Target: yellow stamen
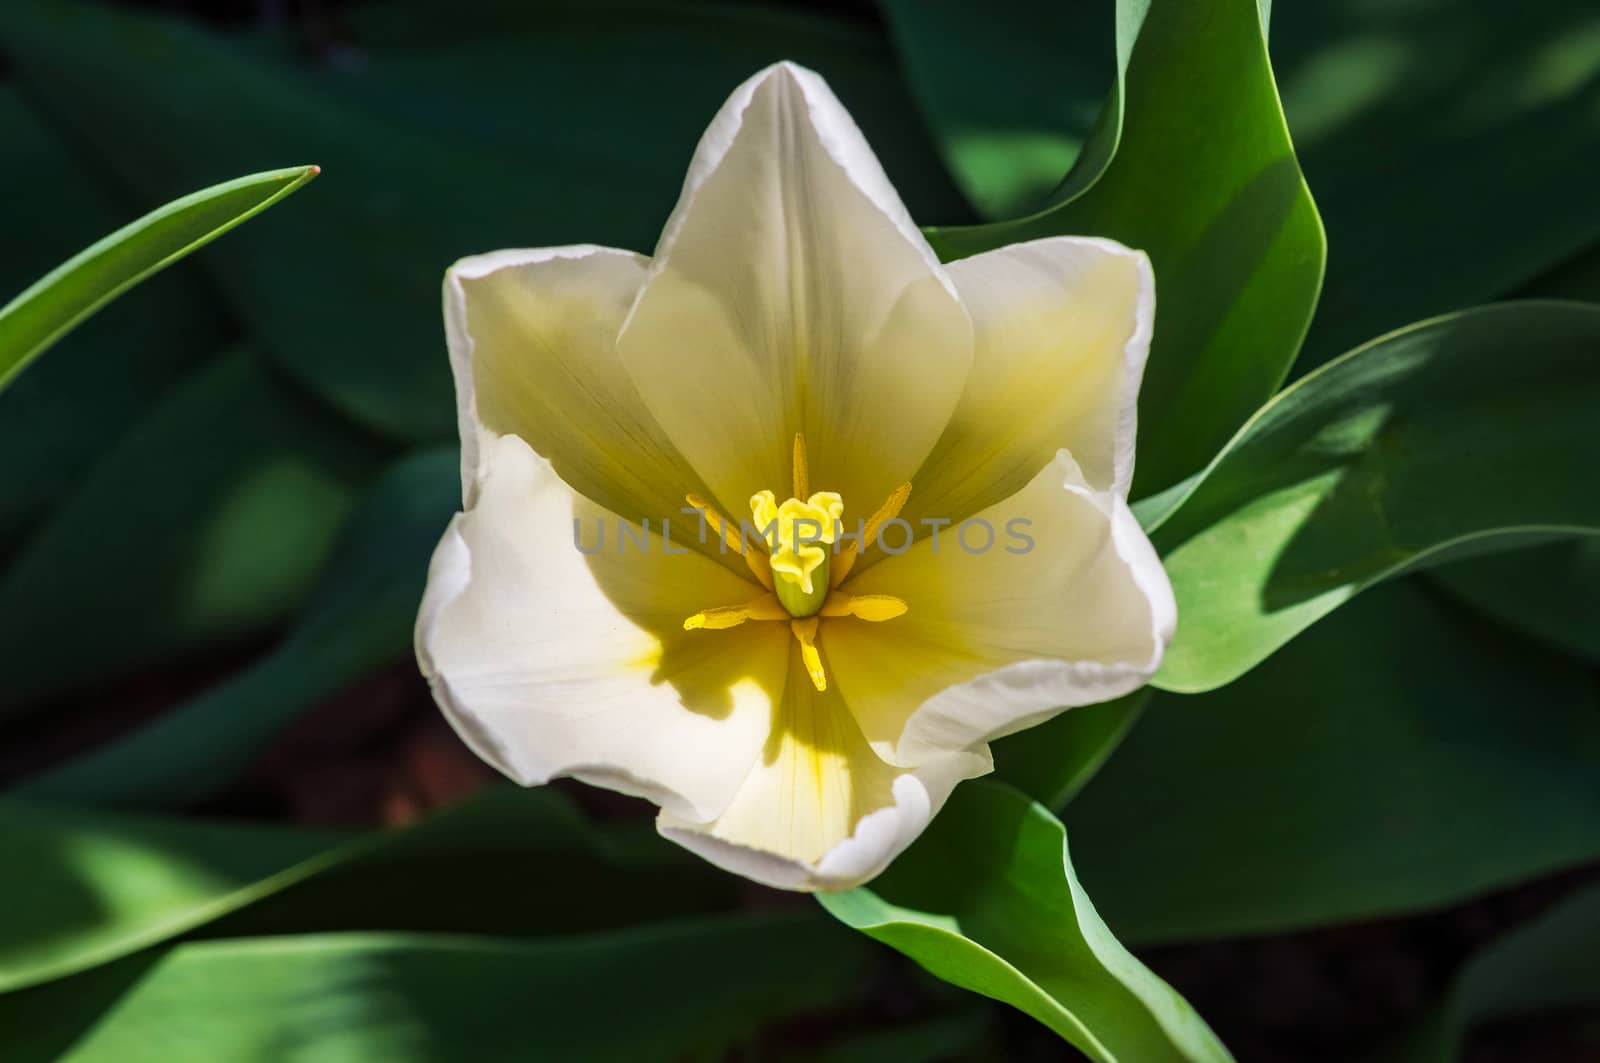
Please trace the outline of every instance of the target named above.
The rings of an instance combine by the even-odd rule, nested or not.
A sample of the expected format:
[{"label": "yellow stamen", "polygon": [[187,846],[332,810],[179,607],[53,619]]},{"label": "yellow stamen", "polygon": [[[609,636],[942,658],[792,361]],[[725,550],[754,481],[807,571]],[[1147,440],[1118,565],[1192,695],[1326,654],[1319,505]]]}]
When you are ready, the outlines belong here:
[{"label": "yellow stamen", "polygon": [[816,644],[819,622],[816,616],[791,620],[791,630],[800,644],[802,658],[810,678],[818,692],[827,690],[826,674],[820,652]]},{"label": "yellow stamen", "polygon": [[769,561],[765,552],[765,543],[758,534],[752,539],[761,549],[751,549],[751,539],[735,528],[706,500],[695,494],[686,495],[687,504],[700,512],[713,533],[721,537],[726,548],[742,555],[756,579],[769,590],[773,588],[773,578]]},{"label": "yellow stamen", "polygon": [[794,437],[792,466],[793,470],[793,498],[804,499],[809,496],[809,475],[806,446],[803,433],[797,432]]},{"label": "yellow stamen", "polygon": [[840,617],[851,616],[870,622],[881,622],[893,619],[905,614],[909,609],[904,601],[894,596],[882,594],[850,595],[835,591],[829,596],[817,615],[824,617]]},{"label": "yellow stamen", "polygon": [[716,607],[702,611],[684,619],[683,626],[685,630],[705,629],[720,630],[738,626],[750,620],[771,621],[789,619],[790,615],[773,594],[767,594],[744,604]]},{"label": "yellow stamen", "polygon": [[859,555],[861,549],[872,544],[882,526],[899,515],[909,497],[912,487],[909,481],[899,486],[865,524],[860,537],[852,540],[834,559],[830,576],[833,587],[839,586],[849,573]]}]

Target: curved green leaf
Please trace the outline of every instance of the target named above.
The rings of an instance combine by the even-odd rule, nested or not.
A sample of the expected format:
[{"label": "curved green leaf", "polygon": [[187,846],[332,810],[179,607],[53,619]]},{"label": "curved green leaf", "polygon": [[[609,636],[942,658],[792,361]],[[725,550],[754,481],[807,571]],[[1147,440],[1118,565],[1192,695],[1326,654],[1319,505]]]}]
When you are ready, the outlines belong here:
[{"label": "curved green leaf", "polygon": [[14,791],[32,798],[131,808],[179,808],[211,797],[234,779],[271,737],[322,699],[407,651],[430,556],[445,525],[460,505],[459,457],[454,449],[441,449],[404,458],[380,479],[352,515],[310,601],[285,639],[268,655],[220,685],[172,709],[153,722],[24,783]]},{"label": "curved green leaf", "polygon": [[[1600,86],[1600,38],[1588,0],[1553,0],[1527,12],[1507,5],[1375,5],[1363,0],[1332,0],[1284,8],[1273,24],[1270,53],[1289,128],[1334,246],[1317,322],[1299,367],[1310,368],[1371,336],[1418,318],[1499,297],[1600,236],[1600,212],[1586,188],[1600,149],[1591,133]],[[1108,3],[1068,13],[1069,5],[1011,0],[983,5],[892,0],[885,7],[909,76],[953,170],[979,205],[1021,201],[1049,188],[1037,167],[1046,157],[1073,157],[1114,74]]]},{"label": "curved green leaf", "polygon": [[1461,1063],[1469,1028],[1476,1023],[1600,1004],[1600,887],[1591,886],[1568,897],[1534,919],[1496,939],[1473,956],[1453,980],[1445,1000],[1422,1021],[1416,1030],[1402,1043],[1376,1057],[1383,1063]]},{"label": "curved green leaf", "polygon": [[167,1063],[266,1063],[305,1058],[427,1063],[439,1060],[572,1059],[663,1062],[723,1059],[765,1023],[847,1001],[869,972],[871,955],[863,942],[814,918],[769,915],[686,922],[550,941],[515,941],[433,935],[343,934],[185,943],[152,959],[137,958],[71,981],[0,999],[8,1060],[124,1063],[131,1059],[159,1059]]},{"label": "curved green leaf", "polygon": [[904,953],[941,979],[1012,1005],[1038,1020],[1098,1062],[1230,1061],[1231,1056],[1186,1002],[1128,952],[1109,932],[1078,882],[1068,856],[1064,828],[1046,809],[1006,786],[983,781],[961,785],[927,832],[872,886],[818,897],[825,908],[841,921]]},{"label": "curved green leaf", "polygon": [[[1151,0],[1118,0],[1114,3],[1072,6],[1041,0],[999,0],[981,5],[949,0],[881,0],[901,61],[946,160],[969,199],[989,218],[1005,218],[1071,199],[1098,181],[1115,153],[1123,128],[1128,63]],[[1270,4],[1260,0],[1262,22],[1268,21]]]},{"label": "curved green leaf", "polygon": [[[1474,609],[1592,663],[1600,664],[1600,591],[1600,541],[1574,540],[1443,566],[1429,573],[1429,579]],[[1594,248],[1550,271],[1518,293],[1523,297],[1571,299],[1600,304],[1600,247]]]},{"label": "curved green leaf", "polygon": [[1167,487],[1200,468],[1280,385],[1305,334],[1320,286],[1325,248],[1320,222],[1295,157],[1275,90],[1258,7],[1250,0],[1194,3],[1189,0],[1152,0],[1130,57],[1122,138],[1102,176],[1077,197],[1029,217],[980,227],[932,229],[928,236],[943,258],[959,258],[1021,240],[1064,234],[1104,235],[1148,252],[1154,265],[1159,312],[1140,398],[1136,497]]},{"label": "curved green leaf", "polygon": [[1429,579],[1478,612],[1597,666],[1600,661],[1600,538],[1582,538],[1440,566],[1429,574]]},{"label": "curved green leaf", "polygon": [[883,7],[915,93],[937,137],[945,159],[970,201],[988,218],[1006,218],[1037,208],[1049,196],[1059,201],[1073,197],[1099,179],[1115,152],[1123,124],[1126,69],[1150,0],[1125,0],[1086,7],[1021,0],[1001,0],[979,6],[954,0],[884,0]]},{"label": "curved green leaf", "polygon": [[[50,359],[37,361],[0,393],[0,454],[28,456],[8,463],[0,496],[0,553],[7,553],[67,495],[95,459],[188,370],[226,345],[233,326],[193,263],[148,278],[137,293],[106,307],[56,344]],[[122,223],[129,212],[108,195],[94,174],[23,103],[13,87],[0,80],[0,231],[6,235],[0,257],[0,299],[21,290],[56,265]]]},{"label": "curved green leaf", "polygon": [[1600,346],[1600,307],[1554,302],[1527,302],[1485,307],[1428,321],[1374,341],[1296,383],[1263,408],[1216,459],[1190,495],[1153,534],[1180,604],[1178,632],[1155,682],[1165,689],[1194,693],[1231,682],[1342,602],[1385,577],[1473,549],[1486,552],[1546,536],[1600,533],[1600,494],[1588,487],[1600,460],[1600,434],[1593,432],[1593,412],[1600,400],[1600,376],[1593,371]]},{"label": "curved green leaf", "polygon": [[[1274,26],[1272,53],[1291,130],[1337,253],[1330,262],[1319,317],[1296,369],[1307,371],[1365,338],[1423,316],[1505,296],[1596,299],[1600,257],[1592,249],[1570,258],[1600,237],[1600,201],[1589,193],[1590,175],[1600,163],[1600,141],[1591,134],[1600,94],[1600,33],[1588,0],[1552,0],[1529,9],[1491,3],[1430,8],[1336,0],[1284,8]],[[1476,609],[1571,650],[1600,586],[1574,559],[1586,548],[1573,544],[1446,566],[1429,578],[1459,593]],[[1600,654],[1600,636],[1589,636],[1588,654]]]},{"label": "curved green leaf", "polygon": [[274,876],[305,874],[294,870],[323,859],[345,839],[341,834],[251,826],[137,819],[0,801],[0,831],[6,839],[7,872],[0,884],[0,992],[61,977],[110,961],[208,921],[262,889],[282,888]]},{"label": "curved green leaf", "polygon": [[1593,195],[1593,174],[1600,170],[1600,137],[1595,136],[1595,116],[1600,107],[1600,29],[1591,0],[1545,0],[1537,5],[1372,3],[1367,0],[1323,0],[1282,6],[1273,23],[1272,52],[1285,112],[1333,246],[1319,315],[1296,371],[1308,370],[1374,336],[1422,318],[1505,297],[1530,279],[1600,238],[1600,198]]},{"label": "curved green leaf", "polygon": [[314,402],[250,353],[242,349],[196,371],[95,465],[75,496],[40,527],[0,578],[0,668],[8,680],[0,689],[0,715],[192,649],[261,630],[301,604],[334,547],[339,530],[364,485],[380,469],[385,448]]},{"label": "curved green leaf", "polygon": [[1277,933],[1342,922],[1396,916],[1455,903],[1600,857],[1600,699],[1590,677],[1569,659],[1511,636],[1439,600],[1417,580],[1401,580],[1371,591],[1227,688],[1195,697],[1157,695],[1128,740],[1064,813],[1085,883],[1118,936],[1137,945]]},{"label": "curved green leaf", "polygon": [[1580,253],[1544,272],[1527,285],[1517,290],[1516,295],[1520,298],[1541,298],[1600,302],[1600,243],[1591,244]]},{"label": "curved green leaf", "polygon": [[672,207],[696,140],[729,91],[763,65],[790,57],[829,77],[922,217],[960,220],[967,213],[920,127],[882,36],[847,22],[687,3],[484,5],[481,22],[454,5],[386,5],[358,22],[370,39],[360,64],[308,66],[297,52],[256,42],[251,49],[188,23],[101,6],[13,1],[0,6],[0,43],[11,44],[12,78],[40,112],[84,140],[117,177],[151,199],[285,152],[308,153],[340,177],[276,225],[252,227],[204,261],[267,352],[318,394],[374,430],[405,440],[444,440],[457,431],[448,366],[440,335],[438,290],[444,266],[465,255],[498,248],[591,242],[648,251]]},{"label": "curved green leaf", "polygon": [[167,204],[95,243],[46,275],[0,309],[0,391],[30,362],[88,315],[141,280],[189,254],[303,186],[321,171],[314,165],[253,174],[204,189]]},{"label": "curved green leaf", "polygon": [[12,801],[0,801],[0,834],[6,838],[7,868],[0,889],[0,992],[49,981],[113,960],[210,924],[237,933],[383,928],[522,933],[563,932],[726,906],[737,883],[652,834],[597,830],[555,792],[497,788],[409,828],[365,835],[141,817]]},{"label": "curved green leaf", "polygon": [[1002,738],[992,743],[996,778],[1020,790],[1048,808],[1059,809],[1069,802],[1094,776],[1136,723],[1152,691],[1147,687],[1109,702],[1074,708],[1045,723]]}]

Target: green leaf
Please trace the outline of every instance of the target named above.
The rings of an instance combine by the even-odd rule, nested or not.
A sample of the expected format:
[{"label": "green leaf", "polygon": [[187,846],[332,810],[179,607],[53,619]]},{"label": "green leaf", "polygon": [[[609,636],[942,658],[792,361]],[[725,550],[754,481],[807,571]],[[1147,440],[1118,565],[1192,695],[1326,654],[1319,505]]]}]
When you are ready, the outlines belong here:
[{"label": "green leaf", "polygon": [[[536,6],[504,0],[468,0],[449,8],[424,0],[382,0],[351,10],[349,24],[373,55],[361,77],[333,64],[321,69],[318,85],[328,94],[426,123],[431,137],[468,131],[473,144],[504,157],[503,165],[526,167],[507,188],[503,212],[523,225],[530,180],[552,197],[553,209],[527,218],[526,224],[559,225],[575,239],[597,239],[649,252],[677,198],[692,149],[716,110],[736,85],[771,63],[791,59],[819,72],[847,105],[915,218],[960,223],[973,217],[919,118],[887,38],[862,20],[834,18],[790,8],[680,0],[558,0]],[[559,109],[531,114],[505,102],[532,93],[562,99]],[[651,79],[672,83],[671,93],[639,91]],[[612,197],[570,187],[573,181],[593,181]],[[630,71],[629,80],[619,82],[618,69]]]},{"label": "green leaf", "polygon": [[1456,1063],[1463,1058],[1467,1033],[1475,1023],[1600,1004],[1600,888],[1592,885],[1565,898],[1540,916],[1496,939],[1473,956],[1453,980],[1444,1001],[1424,1019],[1404,1043],[1378,1057],[1386,1063]]},{"label": "green leaf", "polygon": [[[908,78],[948,165],[968,197],[987,218],[1007,218],[1076,196],[1099,179],[1114,155],[1122,132],[1128,63],[1151,0],[1130,0],[1075,6],[1040,0],[997,0],[981,5],[949,0],[880,0]],[[1270,4],[1260,1],[1262,23],[1267,23]]]},{"label": "green leaf", "polygon": [[1124,83],[1129,56],[1150,0],[1125,0],[1086,8],[1021,0],[1000,0],[980,6],[953,0],[883,0],[882,5],[909,79],[948,164],[967,196],[987,218],[1007,218],[1039,207],[1052,192],[1065,199],[1098,180],[1113,156],[1122,128]]},{"label": "green leaf", "polygon": [[270,653],[240,673],[113,742],[25,782],[16,791],[35,798],[131,808],[178,808],[210,798],[232,781],[272,737],[316,703],[407,651],[431,553],[445,525],[460,505],[459,456],[454,449],[440,449],[404,458],[379,480],[350,519],[313,595],[288,636]]},{"label": "green leaf", "polygon": [[[1586,0],[1555,0],[1528,10],[1502,5],[1458,5],[1430,10],[1340,0],[1285,8],[1273,29],[1273,56],[1290,125],[1335,247],[1318,320],[1296,369],[1310,369],[1355,342],[1408,320],[1505,295],[1595,299],[1600,290],[1600,258],[1591,247],[1600,234],[1600,205],[1588,191],[1600,148],[1591,132],[1600,93],[1600,34]],[[1574,650],[1574,615],[1590,612],[1600,581],[1582,582],[1581,546],[1572,544],[1449,566],[1430,577],[1462,593],[1473,607]]]},{"label": "green leaf", "polygon": [[286,1059],[413,1061],[554,1059],[670,1061],[723,1059],[765,1022],[842,1004],[862,982],[872,958],[864,943],[814,918],[768,915],[680,923],[551,941],[506,941],[482,938],[388,934],[339,934],[189,943],[147,960],[141,957],[91,975],[0,1000],[8,1060],[124,1063],[131,1059],[159,1059],[167,1063],[273,1063]]},{"label": "green leaf", "polygon": [[1130,60],[1122,138],[1102,176],[1075,198],[1024,219],[978,227],[933,230],[928,234],[943,258],[959,258],[1021,240],[1064,234],[1103,235],[1148,252],[1154,265],[1159,312],[1149,361],[1141,390],[1136,496],[1163,489],[1200,468],[1282,381],[1305,334],[1320,284],[1325,249],[1320,222],[1295,158],[1275,92],[1258,7],[1250,0],[1195,3],[1184,0],[1152,0]]},{"label": "green leaf", "polygon": [[[138,419],[139,414],[196,363],[218,351],[229,338],[230,325],[222,308],[191,263],[147,279],[138,292],[107,307],[61,340],[48,360],[39,361],[0,392],[0,454],[27,455],[27,460],[8,462],[0,497],[0,553],[8,552],[27,529],[36,525],[74,486],[97,455]],[[47,271],[125,221],[130,213],[114,202],[67,148],[28,111],[13,88],[0,82],[0,231],[6,235],[0,258],[0,299],[22,290]]]},{"label": "green leaf", "polygon": [[1152,691],[1147,687],[1121,698],[1064,712],[1047,722],[992,742],[996,778],[1014,787],[1051,809],[1060,809],[1095,775],[1136,723]]},{"label": "green leaf", "polygon": [[1554,302],[1527,302],[1485,307],[1428,321],[1374,341],[1298,382],[1264,407],[1216,459],[1196,488],[1154,535],[1180,605],[1177,634],[1155,682],[1165,689],[1194,693],[1231,682],[1341,603],[1383,578],[1474,549],[1482,553],[1545,537],[1600,532],[1600,495],[1587,487],[1600,460],[1600,436],[1591,429],[1600,387],[1593,365],[1600,346],[1600,307]]},{"label": "green leaf", "polygon": [[308,862],[317,860],[343,840],[343,835],[252,826],[135,819],[99,812],[92,814],[0,800],[0,832],[6,839],[7,873],[0,885],[4,914],[0,916],[0,991],[50,980],[109,961],[199,925],[258,893],[287,884],[274,876],[303,876]]},{"label": "green leaf", "polygon": [[1444,565],[1430,572],[1430,580],[1476,611],[1593,664],[1600,665],[1600,555],[1600,539],[1584,538]]},{"label": "green leaf", "polygon": [[1297,370],[1309,369],[1369,338],[1417,319],[1503,297],[1536,275],[1600,239],[1600,199],[1593,194],[1593,175],[1600,167],[1600,139],[1594,135],[1600,88],[1600,29],[1591,0],[1551,0],[1527,7],[1513,4],[1377,4],[1363,0],[1283,4],[1273,24],[1272,51],[1285,111],[1333,247],[1317,322]]},{"label": "green leaf", "polygon": [[0,391],[31,361],[82,320],[138,282],[182,258],[300,188],[320,171],[313,165],[249,175],[187,195],[114,232],[53,270],[0,309]]},{"label": "green leaf", "polygon": [[0,690],[0,714],[206,645],[258,631],[300,605],[335,545],[336,535],[361,489],[379,469],[385,449],[302,394],[242,349],[203,368],[183,383],[95,465],[76,495],[39,529],[0,580],[0,664],[8,680]]},{"label": "green leaf", "polygon": [[926,833],[871,886],[818,897],[824,907],[841,921],[904,953],[939,978],[1014,1006],[1037,1019],[1099,1063],[1230,1060],[1231,1056],[1183,999],[1123,948],[1107,929],[1078,882],[1067,853],[1064,829],[1048,810],[1002,784],[980,781],[961,785]]},{"label": "green leaf", "polygon": [[[1375,5],[1361,0],[1287,6],[1274,22],[1270,49],[1289,129],[1337,253],[1330,262],[1318,322],[1308,337],[1301,368],[1309,368],[1376,334],[1421,317],[1493,299],[1600,238],[1600,206],[1587,191],[1600,149],[1590,132],[1600,91],[1600,38],[1588,0],[1554,0],[1528,12],[1509,5]],[[1049,154],[1071,159],[1113,75],[1109,2],[1087,10],[1021,0],[982,4],[890,0],[885,4],[898,48],[944,153],[975,202],[993,207],[1024,202],[1050,187],[1034,164]],[[1112,126],[1114,95],[1102,123]],[[1079,172],[1099,172],[1083,160]]]},{"label": "green leaf", "polygon": [[213,923],[212,931],[255,933],[337,929],[414,929],[528,934],[566,932],[726,907],[738,883],[652,834],[596,829],[556,792],[497,788],[411,827],[363,836],[286,828],[135,817],[98,810],[79,810],[0,800],[0,834],[6,838],[8,871],[0,885],[0,992],[45,982],[114,960]]},{"label": "green leaf", "polygon": [[296,50],[245,47],[191,25],[138,13],[18,0],[0,6],[0,43],[9,44],[14,79],[42,113],[84,140],[117,176],[151,199],[286,152],[309,153],[334,177],[271,226],[252,226],[204,260],[269,354],[336,407],[386,435],[412,440],[453,438],[456,428],[448,364],[441,342],[438,291],[444,267],[464,255],[502,248],[591,242],[649,250],[672,207],[695,142],[729,91],[761,67],[784,57],[808,63],[830,78],[923,218],[961,220],[964,209],[921,129],[881,35],[848,24],[693,4],[504,5],[481,26],[458,4],[429,11],[414,4],[399,8],[359,62],[309,69]]},{"label": "green leaf", "polygon": [[1433,597],[1414,579],[1374,589],[1227,688],[1197,697],[1156,696],[1136,730],[1064,814],[1086,884],[1119,937],[1138,945],[1282,932],[1353,920],[1392,917],[1454,903],[1600,857],[1600,773],[1600,699],[1584,670],[1556,654],[1517,639]]},{"label": "green leaf", "polygon": [[[1600,598],[1600,541],[1576,540],[1445,565],[1429,573],[1429,579],[1479,612],[1595,664],[1600,664],[1600,612],[1594,605]],[[1600,304],[1600,249],[1600,245],[1548,272],[1519,293],[1527,297],[1574,299]]]},{"label": "green leaf", "polygon": [[1590,244],[1582,253],[1560,263],[1517,291],[1518,298],[1543,298],[1600,302],[1600,243]]}]

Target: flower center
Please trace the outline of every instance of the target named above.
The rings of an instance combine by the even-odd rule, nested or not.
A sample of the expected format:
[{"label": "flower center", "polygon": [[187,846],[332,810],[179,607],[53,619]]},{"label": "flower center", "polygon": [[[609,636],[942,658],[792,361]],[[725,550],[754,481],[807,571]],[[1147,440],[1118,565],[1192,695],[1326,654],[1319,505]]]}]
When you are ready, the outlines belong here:
[{"label": "flower center", "polygon": [[[767,593],[745,603],[711,608],[686,618],[684,630],[729,628],[751,621],[787,621],[800,647],[803,661],[817,691],[826,690],[826,673],[818,644],[821,618],[852,616],[870,622],[886,621],[904,614],[908,608],[901,599],[887,595],[850,595],[839,590],[862,549],[874,542],[881,524],[896,517],[909,496],[911,484],[902,484],[854,536],[841,535],[842,497],[834,492],[809,493],[809,472],[803,434],[795,435],[793,457],[793,494],[779,504],[773,491],[763,490],[750,498],[755,535],[734,527],[707,502],[695,495],[686,496],[690,506],[700,511],[726,548],[739,552]],[[850,541],[842,550],[838,546],[842,537]]]},{"label": "flower center", "polygon": [[752,497],[750,503],[755,528],[769,546],[769,563],[774,579],[774,590],[780,602],[792,616],[803,618],[817,614],[831,588],[831,558],[844,506],[839,494],[831,492],[816,492],[803,501],[798,497],[791,497],[778,504],[772,491],[766,489]]}]

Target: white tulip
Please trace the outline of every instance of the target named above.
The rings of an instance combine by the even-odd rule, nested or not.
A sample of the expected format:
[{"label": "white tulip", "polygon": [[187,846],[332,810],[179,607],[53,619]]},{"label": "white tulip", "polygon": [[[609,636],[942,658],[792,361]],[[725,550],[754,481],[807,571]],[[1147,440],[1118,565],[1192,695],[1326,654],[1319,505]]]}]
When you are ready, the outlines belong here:
[{"label": "white tulip", "polygon": [[[654,801],[661,833],[723,867],[779,888],[836,890],[868,881],[919,835],[959,781],[991,770],[987,741],[1140,687],[1156,669],[1176,622],[1171,586],[1126,502],[1133,465],[1136,399],[1153,323],[1153,279],[1147,257],[1108,240],[1051,237],[940,266],[852,120],[818,75],[785,62],[737,88],[703,136],[654,258],[597,246],[495,252],[457,262],[444,282],[447,331],[458,396],[465,504],[436,550],[417,626],[416,654],[445,715],[480,756],[525,786],[564,775]],[[776,543],[737,530],[776,522]]]}]

